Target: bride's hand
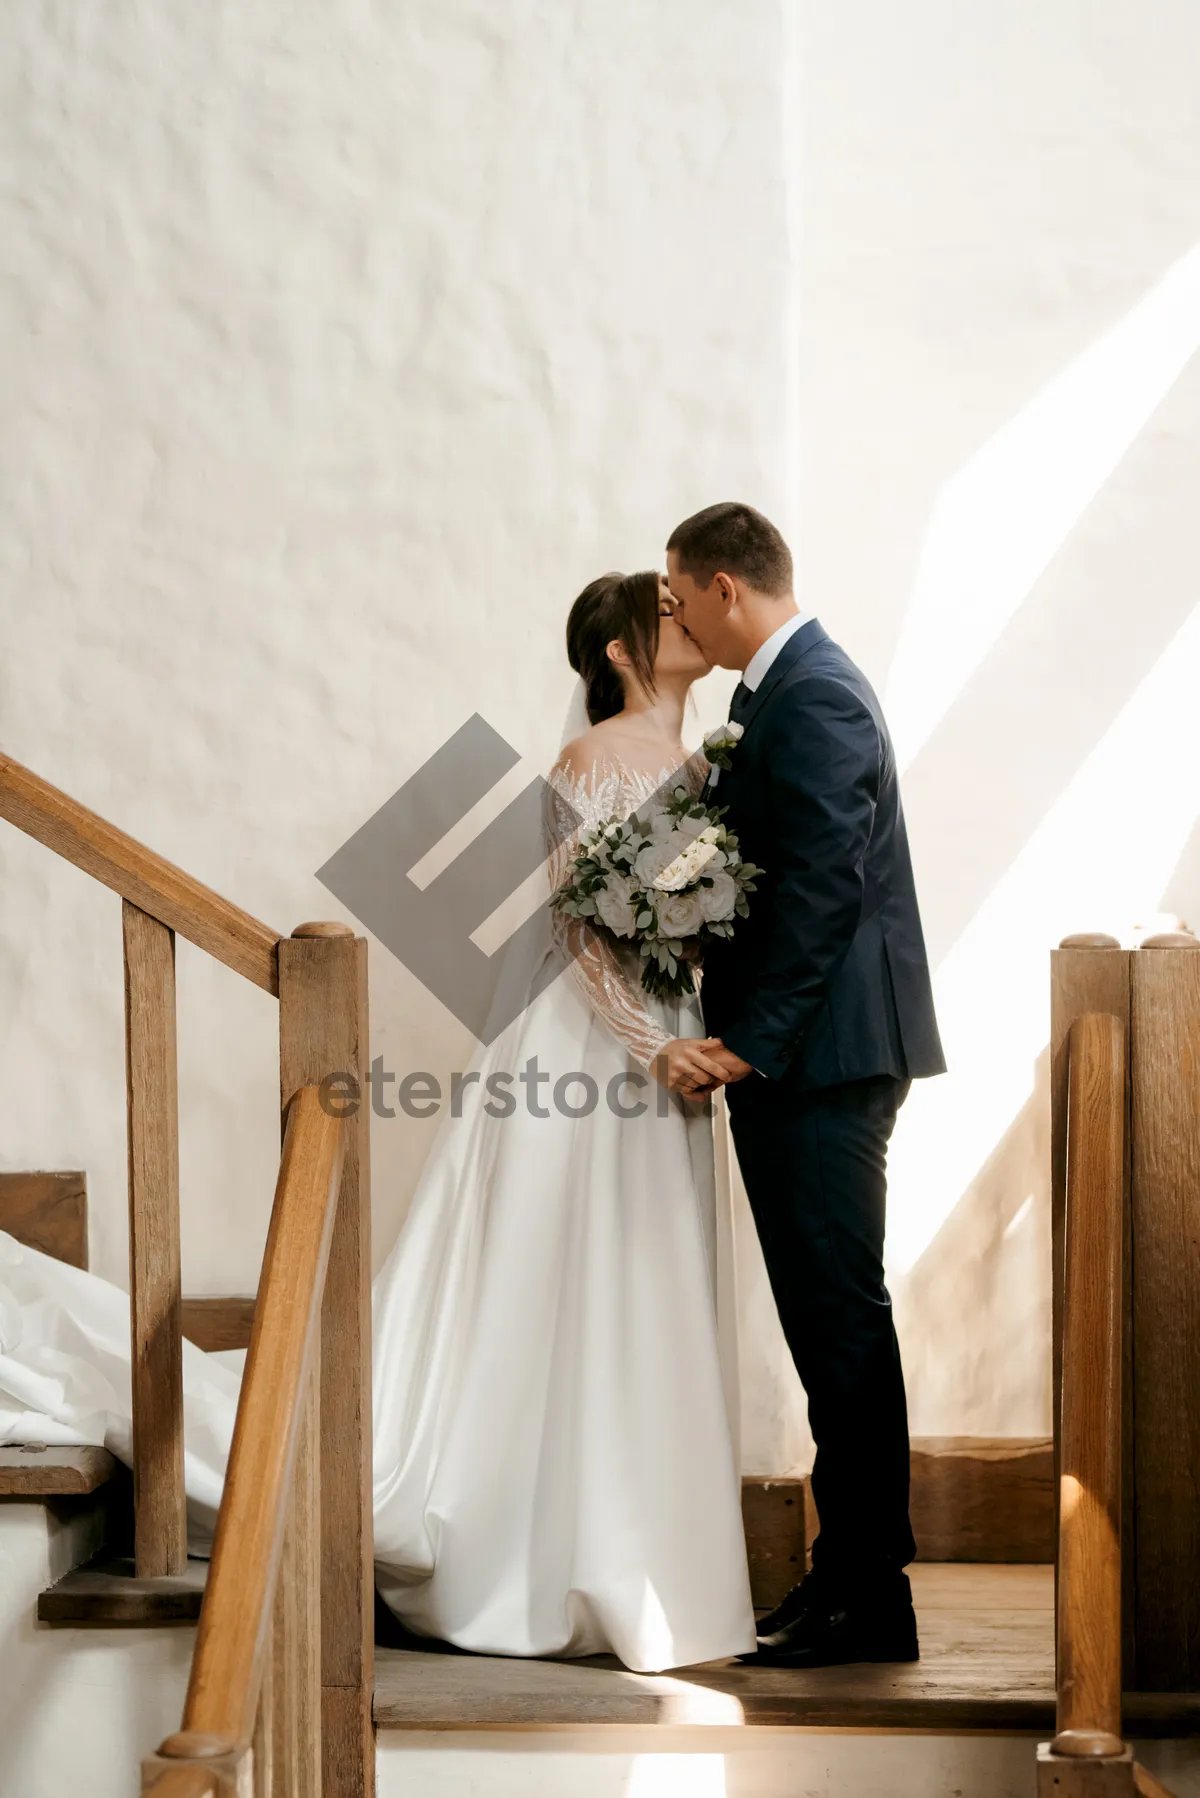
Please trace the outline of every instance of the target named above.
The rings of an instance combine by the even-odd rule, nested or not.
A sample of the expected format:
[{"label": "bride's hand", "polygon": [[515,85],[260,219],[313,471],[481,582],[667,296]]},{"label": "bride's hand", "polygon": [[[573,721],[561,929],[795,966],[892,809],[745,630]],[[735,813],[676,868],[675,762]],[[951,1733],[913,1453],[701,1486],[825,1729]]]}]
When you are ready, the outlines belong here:
[{"label": "bride's hand", "polygon": [[655,1079],[665,1088],[691,1098],[706,1096],[724,1082],[725,1075],[717,1059],[706,1051],[715,1047],[716,1039],[677,1038],[669,1041],[651,1065],[651,1071]]}]

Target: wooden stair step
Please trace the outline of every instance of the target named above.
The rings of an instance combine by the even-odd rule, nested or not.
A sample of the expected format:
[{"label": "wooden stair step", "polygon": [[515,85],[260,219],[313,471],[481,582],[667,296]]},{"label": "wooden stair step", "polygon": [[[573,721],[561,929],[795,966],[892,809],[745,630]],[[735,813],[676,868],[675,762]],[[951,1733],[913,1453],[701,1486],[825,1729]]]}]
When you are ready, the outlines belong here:
[{"label": "wooden stair step", "polygon": [[209,1565],[206,1560],[190,1559],[183,1575],[142,1578],[135,1576],[133,1559],[103,1555],[70,1572],[39,1595],[37,1609],[38,1621],[59,1625],[90,1624],[154,1626],[198,1621]]},{"label": "wooden stair step", "polygon": [[106,1448],[95,1446],[62,1446],[31,1444],[0,1447],[0,1498],[29,1499],[85,1495],[95,1492],[113,1479],[118,1463]]}]

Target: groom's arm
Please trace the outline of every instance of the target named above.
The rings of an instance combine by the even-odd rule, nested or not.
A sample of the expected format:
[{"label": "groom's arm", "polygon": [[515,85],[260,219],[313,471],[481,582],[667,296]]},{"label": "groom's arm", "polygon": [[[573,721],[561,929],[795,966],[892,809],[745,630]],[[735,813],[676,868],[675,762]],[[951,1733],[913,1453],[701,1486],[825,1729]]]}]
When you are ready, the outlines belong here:
[{"label": "groom's arm", "polygon": [[853,939],[861,919],[864,894],[862,864],[872,834],[879,786],[881,745],[874,719],[858,697],[838,682],[805,681],[779,698],[763,747],[771,842],[769,875],[773,877],[765,943],[741,1012],[721,1035],[725,1046],[762,1073],[778,1079],[796,1054]]}]

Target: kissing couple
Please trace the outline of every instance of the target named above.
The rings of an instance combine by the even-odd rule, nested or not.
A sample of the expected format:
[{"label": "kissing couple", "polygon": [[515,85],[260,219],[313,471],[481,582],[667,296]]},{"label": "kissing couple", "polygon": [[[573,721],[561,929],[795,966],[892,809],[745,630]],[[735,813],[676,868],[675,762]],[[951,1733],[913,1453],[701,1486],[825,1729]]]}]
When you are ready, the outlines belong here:
[{"label": "kissing couple", "polygon": [[[792,555],[777,528],[749,505],[725,502],[689,517],[668,538],[665,570],[595,579],[572,605],[565,637],[586,710],[554,766],[548,786],[550,873],[557,888],[587,831],[681,786],[722,806],[744,857],[761,869],[747,915],[704,952],[700,1002],[645,991],[635,949],[579,917],[555,924],[558,979],[535,978],[528,1006],[471,1064],[480,1075],[529,1063],[582,1075],[619,1100],[604,1106],[444,1118],[401,1233],[373,1291],[376,1584],[407,1629],[485,1654],[554,1657],[614,1653],[629,1669],[650,1672],[731,1657],[791,1666],[916,1659],[919,1645],[905,1565],[912,1559],[906,1393],[883,1267],[887,1144],[912,1080],[944,1071],[893,750],[879,703],[866,678],[794,596]],[[811,1483],[820,1521],[810,1572],[770,1616],[754,1620],[741,1512],[730,1193],[707,1096],[724,1088],[732,1136],[784,1332],[806,1393],[816,1454]],[[690,687],[715,665],[741,672],[730,713],[737,745],[717,769],[686,750],[680,734]],[[656,1105],[636,1099],[653,1078],[666,1093]]]},{"label": "kissing couple", "polygon": [[[913,1556],[905,1386],[883,1269],[887,1144],[911,1081],[944,1069],[889,733],[869,682],[794,597],[791,554],[778,531],[750,506],[722,503],[685,520],[667,541],[667,573],[612,574],[590,583],[569,611],[566,653],[580,678],[581,714],[545,786],[548,864],[556,899],[581,847],[652,805],[699,828],[687,851],[651,844],[680,864],[739,842],[709,883],[700,1000],[652,977],[648,988],[629,934],[551,906],[542,962],[513,980],[527,1002],[473,1061],[473,1099],[520,1068],[558,1071],[554,1106],[482,1103],[445,1113],[398,1239],[374,1284],[374,1512],[377,1591],[408,1631],[482,1653],[552,1657],[614,1653],[632,1670],[651,1672],[732,1657],[790,1667],[917,1658],[917,1632],[905,1567]],[[816,1453],[811,1482],[820,1522],[810,1572],[770,1616],[754,1619],[741,1512],[729,1139],[708,1095],[724,1090],[732,1136],[784,1332],[806,1393]],[[130,1457],[129,1300],[117,1287],[0,1235],[0,1308],[10,1324],[0,1355],[0,1439],[100,1443]],[[240,1377],[185,1343],[186,1491],[198,1528],[216,1518]],[[680,736],[689,689],[715,665],[741,671],[728,726],[691,758]],[[752,865],[756,884],[732,924],[722,908]],[[565,1101],[578,1082],[594,1102]]]}]

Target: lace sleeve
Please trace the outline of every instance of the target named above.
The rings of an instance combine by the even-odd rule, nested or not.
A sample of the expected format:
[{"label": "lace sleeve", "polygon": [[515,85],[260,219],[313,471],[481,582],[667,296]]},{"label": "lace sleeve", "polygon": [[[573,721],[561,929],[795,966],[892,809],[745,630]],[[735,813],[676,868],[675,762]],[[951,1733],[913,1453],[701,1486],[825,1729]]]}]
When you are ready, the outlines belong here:
[{"label": "lace sleeve", "polygon": [[[592,1011],[645,1070],[672,1039],[649,1011],[635,968],[627,968],[610,938],[583,920],[552,911],[554,945]],[[554,891],[568,875],[582,833],[602,816],[621,811],[622,798],[617,790],[606,810],[592,801],[561,763],[557,765],[545,790],[550,889]]]}]

